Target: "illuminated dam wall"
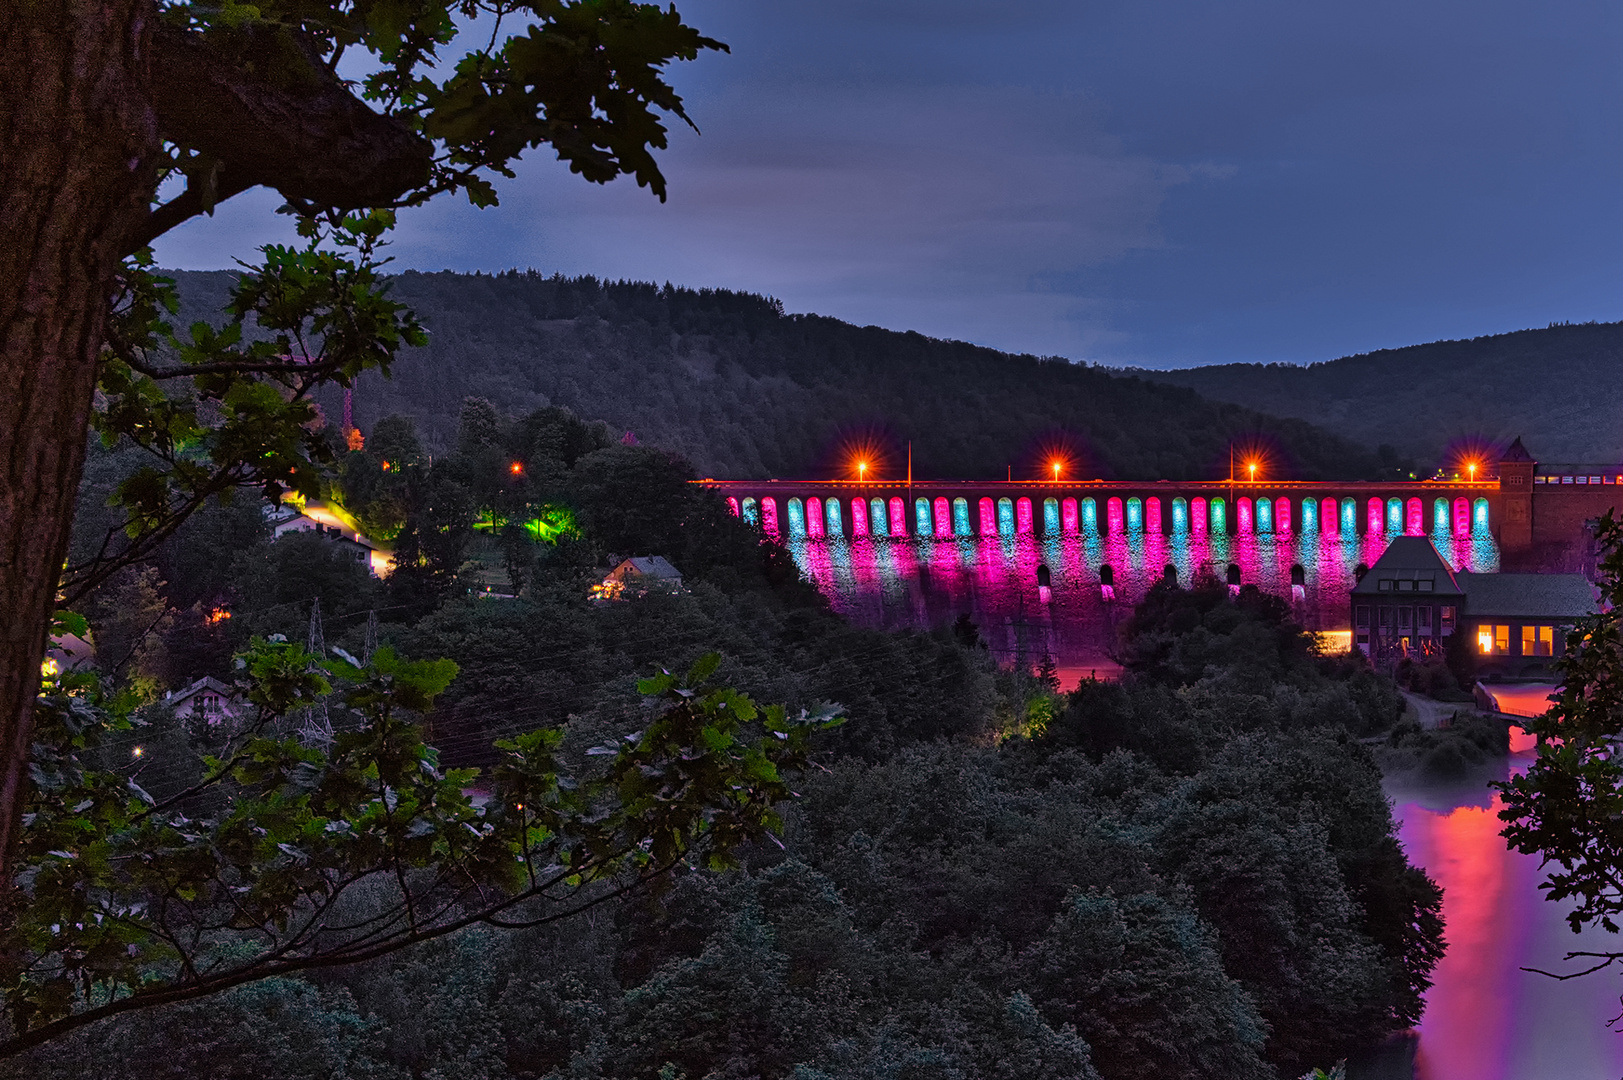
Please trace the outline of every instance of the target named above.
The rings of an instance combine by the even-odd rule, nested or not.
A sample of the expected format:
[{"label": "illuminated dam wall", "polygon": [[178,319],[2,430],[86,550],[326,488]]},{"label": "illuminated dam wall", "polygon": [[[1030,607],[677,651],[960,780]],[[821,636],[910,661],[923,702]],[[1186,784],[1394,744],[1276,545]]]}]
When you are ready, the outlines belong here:
[{"label": "illuminated dam wall", "polygon": [[1372,565],[1393,535],[1429,535],[1455,568],[1483,573],[1500,568],[1491,485],[1394,485],[1378,491],[1326,491],[1322,485],[1292,485],[1284,490],[1222,485],[1087,486],[1081,490],[1029,485],[865,485],[716,482],[734,512],[784,542],[803,571],[842,613],[863,624],[888,628],[945,626],[967,613],[994,653],[1005,659],[1052,657],[1071,666],[1107,662],[1116,623],[1154,584],[1169,575],[1186,584],[1206,573],[1229,584],[1251,585],[1289,600],[1301,624],[1318,631],[1349,630],[1348,596],[1360,565]]}]

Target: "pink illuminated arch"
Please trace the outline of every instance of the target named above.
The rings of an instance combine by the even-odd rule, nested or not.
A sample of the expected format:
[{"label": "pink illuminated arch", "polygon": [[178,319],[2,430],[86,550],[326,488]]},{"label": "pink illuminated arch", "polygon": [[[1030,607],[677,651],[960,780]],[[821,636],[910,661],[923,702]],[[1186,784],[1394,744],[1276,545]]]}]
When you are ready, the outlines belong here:
[{"label": "pink illuminated arch", "polygon": [[1062,527],[1064,533],[1074,535],[1079,531],[1078,505],[1076,498],[1066,498],[1061,503]]},{"label": "pink illuminated arch", "polygon": [[1254,525],[1253,518],[1253,503],[1249,497],[1240,497],[1236,503],[1236,510],[1238,522],[1238,530],[1242,533],[1252,532]]},{"label": "pink illuminated arch", "polygon": [[1208,532],[1208,507],[1207,500],[1202,497],[1197,497],[1190,502],[1190,519],[1191,529],[1194,534],[1203,535]]},{"label": "pink illuminated arch", "polygon": [[1463,497],[1455,499],[1453,505],[1453,535],[1457,538],[1468,538],[1471,534],[1471,510],[1469,500]]},{"label": "pink illuminated arch", "polygon": [[1281,496],[1276,498],[1274,502],[1274,526],[1276,533],[1290,533],[1292,529],[1292,511],[1291,502],[1288,497]]},{"label": "pink illuminated arch", "polygon": [[868,509],[865,500],[861,497],[851,499],[851,527],[853,537],[865,537],[869,535]]},{"label": "pink illuminated arch", "polygon": [[1381,535],[1384,531],[1385,505],[1383,500],[1378,497],[1371,497],[1367,505],[1367,519],[1366,532],[1370,535]]},{"label": "pink illuminated arch", "polygon": [[1023,497],[1016,501],[1016,528],[1018,533],[1029,533],[1033,531],[1033,516],[1031,499]]},{"label": "pink illuminated arch", "polygon": [[739,516],[740,511],[738,498],[729,496],[726,500],[730,512],[734,517]]},{"label": "pink illuminated arch", "polygon": [[1339,535],[1340,525],[1339,505],[1336,499],[1332,497],[1328,497],[1321,500],[1320,507],[1320,529],[1322,534]]},{"label": "pink illuminated arch", "polygon": [[1145,506],[1145,525],[1146,531],[1152,534],[1158,534],[1162,532],[1162,504],[1160,498],[1152,496],[1146,499]]},{"label": "pink illuminated arch", "polygon": [[777,505],[774,497],[765,497],[760,500],[761,517],[763,529],[769,534],[776,535],[779,531]]},{"label": "pink illuminated arch", "polygon": [[822,501],[816,497],[809,497],[805,503],[806,528],[808,537],[817,538],[825,536],[825,525]]},{"label": "pink illuminated arch", "polygon": [[952,536],[952,515],[949,501],[944,497],[939,497],[934,500],[933,512],[935,537],[946,538]]},{"label": "pink illuminated arch", "polygon": [[996,536],[998,532],[996,512],[994,501],[989,497],[982,497],[979,502],[980,536]]},{"label": "pink illuminated arch", "polygon": [[1423,535],[1425,531],[1423,525],[1423,519],[1424,513],[1422,500],[1416,497],[1408,500],[1406,506],[1406,513],[1405,532],[1409,535]]},{"label": "pink illuminated arch", "polygon": [[1115,534],[1122,532],[1123,528],[1123,503],[1119,497],[1111,497],[1107,503],[1107,526],[1110,533]]},{"label": "pink illuminated arch", "polygon": [[906,506],[904,500],[899,497],[892,497],[889,503],[889,536],[894,537],[904,537],[908,535],[906,520]]}]

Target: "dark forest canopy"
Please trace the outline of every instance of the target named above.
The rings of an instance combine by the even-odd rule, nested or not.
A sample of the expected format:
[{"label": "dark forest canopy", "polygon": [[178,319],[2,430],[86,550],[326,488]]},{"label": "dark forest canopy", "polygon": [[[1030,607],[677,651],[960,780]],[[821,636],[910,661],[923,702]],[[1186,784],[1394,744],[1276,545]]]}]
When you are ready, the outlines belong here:
[{"label": "dark forest canopy", "polygon": [[1279,415],[1300,418],[1369,445],[1388,444],[1423,461],[1440,463],[1463,444],[1506,444],[1519,436],[1540,460],[1553,463],[1597,463],[1623,461],[1623,387],[1616,375],[1623,367],[1623,323],[1583,323],[1389,349],[1303,366],[1279,364],[1229,364],[1163,372],[1136,372],[1145,378],[1189,388],[1206,396]]},{"label": "dark forest canopy", "polygon": [[[493,275],[407,272],[396,278],[392,295],[415,311],[431,332],[428,347],[402,354],[389,381],[367,374],[356,391],[356,420],[365,431],[379,416],[412,416],[430,448],[448,449],[462,399],[484,397],[512,416],[556,404],[682,454],[708,476],[838,476],[858,444],[876,447],[883,475],[902,475],[911,440],[915,476],[970,479],[1035,476],[1056,449],[1075,462],[1076,476],[1133,479],[1222,478],[1227,472],[1230,443],[1264,450],[1276,475],[1302,479],[1369,479],[1398,464],[1389,452],[1385,457],[1296,420],[1283,420],[1172,388],[1055,358],[1020,355],[810,315],[789,315],[771,298],[744,293],[512,272]],[[219,309],[229,273],[178,272],[184,303],[181,325]]]}]

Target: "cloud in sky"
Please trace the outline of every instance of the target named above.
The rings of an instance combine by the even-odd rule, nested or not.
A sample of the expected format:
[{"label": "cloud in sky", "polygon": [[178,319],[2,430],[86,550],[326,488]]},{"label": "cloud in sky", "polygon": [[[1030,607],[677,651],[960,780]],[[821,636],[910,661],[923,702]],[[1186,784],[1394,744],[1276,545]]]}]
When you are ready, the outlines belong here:
[{"label": "cloud in sky", "polygon": [[[600,189],[536,153],[491,212],[446,200],[405,215],[395,251],[400,266],[492,270],[516,266],[769,292],[793,309],[1035,352],[1156,367],[1244,359],[1313,361],[1356,350],[1575,319],[1623,317],[1618,266],[1623,138],[1619,100],[1620,14],[1600,3],[1313,3],[1255,0],[1216,5],[1177,0],[1040,3],[691,0],[683,14],[734,49],[672,71],[704,136],[677,127],[662,162],[672,194],[664,206],[626,180]],[[215,266],[286,228],[266,217],[276,198],[254,192],[163,241],[158,254],[166,265]]]}]

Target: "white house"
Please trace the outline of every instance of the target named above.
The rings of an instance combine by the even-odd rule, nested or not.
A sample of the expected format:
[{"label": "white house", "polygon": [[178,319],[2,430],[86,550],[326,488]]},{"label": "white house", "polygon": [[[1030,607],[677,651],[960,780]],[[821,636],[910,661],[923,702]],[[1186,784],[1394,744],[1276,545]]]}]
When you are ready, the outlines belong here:
[{"label": "white house", "polygon": [[274,540],[295,532],[314,532],[327,538],[357,562],[367,565],[373,576],[384,576],[388,573],[390,553],[360,532],[353,518],[335,506],[310,500],[301,509],[289,504],[266,507],[266,516]]},{"label": "white house", "polygon": [[165,694],[164,704],[172,708],[177,716],[205,719],[210,725],[238,719],[247,710],[247,704],[232,688],[209,676],[204,676],[181,690]]}]

